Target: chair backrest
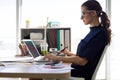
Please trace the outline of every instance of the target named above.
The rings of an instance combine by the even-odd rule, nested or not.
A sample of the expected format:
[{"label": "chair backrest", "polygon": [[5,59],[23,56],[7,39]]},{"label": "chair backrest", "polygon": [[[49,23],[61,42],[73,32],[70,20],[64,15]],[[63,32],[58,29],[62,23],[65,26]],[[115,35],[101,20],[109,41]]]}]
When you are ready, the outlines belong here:
[{"label": "chair backrest", "polygon": [[104,55],[107,51],[109,45],[106,45],[103,52],[99,61],[96,67],[95,72],[94,72],[91,80],[95,80],[96,78],[97,73],[101,63],[104,57]]}]

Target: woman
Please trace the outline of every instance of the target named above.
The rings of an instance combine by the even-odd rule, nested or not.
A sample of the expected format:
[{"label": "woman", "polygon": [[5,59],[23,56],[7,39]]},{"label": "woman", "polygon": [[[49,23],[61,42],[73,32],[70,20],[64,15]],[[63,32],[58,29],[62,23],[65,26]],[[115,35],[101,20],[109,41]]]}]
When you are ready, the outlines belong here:
[{"label": "woman", "polygon": [[89,0],[85,2],[81,5],[81,10],[82,14],[81,17],[81,21],[82,19],[85,25],[90,25],[90,32],[86,35],[84,39],[81,40],[77,47],[77,49],[76,53],[72,53],[70,52],[66,49],[63,51],[62,52],[68,56],[66,57],[60,56],[56,56],[51,54],[47,54],[44,58],[48,58],[48,59],[61,61],[65,62],[69,62],[72,63],[71,67],[75,68],[71,70],[71,76],[74,77],[84,77],[85,79],[86,80],[91,80],[93,74],[97,64],[106,45],[109,44],[110,44],[111,38],[111,31],[109,27],[110,27],[110,20],[108,18],[107,14],[103,11],[101,6],[97,1],[93,0]]},{"label": "woman", "polygon": [[110,22],[107,15],[102,9],[101,5],[96,1],[94,0],[95,1],[91,0],[87,0],[89,1],[84,2],[81,7],[81,13],[82,11],[81,20],[83,20],[84,24],[87,25],[89,24],[90,26],[90,31],[86,36],[84,39],[82,39],[78,45],[76,55],[74,54],[76,53],[72,53],[67,50],[65,50],[62,52],[70,57],[64,57],[56,56],[49,54],[44,57],[47,58],[54,60],[58,60],[61,61],[68,62],[72,63],[71,67],[75,68],[71,70],[71,76],[76,77],[83,77],[87,80],[91,80],[91,78],[93,74],[97,64],[104,49],[107,44],[110,43],[111,39],[111,31],[109,27],[110,27]]}]

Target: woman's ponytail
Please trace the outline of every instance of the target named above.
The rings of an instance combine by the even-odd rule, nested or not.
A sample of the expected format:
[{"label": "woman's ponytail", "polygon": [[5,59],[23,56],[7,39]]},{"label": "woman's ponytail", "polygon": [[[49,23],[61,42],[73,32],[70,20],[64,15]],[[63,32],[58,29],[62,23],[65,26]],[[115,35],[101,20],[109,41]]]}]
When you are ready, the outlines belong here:
[{"label": "woman's ponytail", "polygon": [[107,15],[104,11],[102,11],[99,16],[100,16],[101,20],[101,25],[102,25],[106,28],[108,37],[108,41],[110,45],[111,39],[111,32],[110,25],[110,21]]}]

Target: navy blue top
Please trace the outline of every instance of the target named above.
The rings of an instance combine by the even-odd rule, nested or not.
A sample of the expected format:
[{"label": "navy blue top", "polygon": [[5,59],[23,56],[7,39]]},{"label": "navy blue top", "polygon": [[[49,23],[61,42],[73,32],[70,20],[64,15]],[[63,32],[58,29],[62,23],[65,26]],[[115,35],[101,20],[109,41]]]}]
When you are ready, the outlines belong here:
[{"label": "navy blue top", "polygon": [[71,70],[71,76],[76,77],[85,77],[86,79],[87,80],[91,80],[91,78],[93,74],[97,64],[106,45],[108,44],[107,34],[105,28],[99,25],[100,26],[90,27],[90,32],[88,33],[84,39],[82,39],[78,45],[77,49],[77,53],[76,55],[87,59],[88,61],[88,62],[85,66],[75,65],[77,64],[72,64],[71,67],[75,68]]}]

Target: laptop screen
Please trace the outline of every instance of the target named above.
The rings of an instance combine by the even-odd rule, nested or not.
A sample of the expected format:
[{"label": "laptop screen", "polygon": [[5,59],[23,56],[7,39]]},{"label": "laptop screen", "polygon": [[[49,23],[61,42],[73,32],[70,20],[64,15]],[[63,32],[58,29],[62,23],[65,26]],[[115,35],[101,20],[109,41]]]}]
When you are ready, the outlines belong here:
[{"label": "laptop screen", "polygon": [[30,55],[34,57],[33,58],[39,57],[40,55],[35,45],[32,40],[23,40],[23,42],[26,46],[28,51],[29,51]]}]

